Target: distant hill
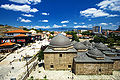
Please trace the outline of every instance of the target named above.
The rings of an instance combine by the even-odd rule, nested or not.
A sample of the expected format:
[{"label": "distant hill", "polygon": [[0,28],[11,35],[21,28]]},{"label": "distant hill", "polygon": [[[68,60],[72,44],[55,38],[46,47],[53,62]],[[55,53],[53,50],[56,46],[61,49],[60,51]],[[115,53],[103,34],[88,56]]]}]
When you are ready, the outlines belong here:
[{"label": "distant hill", "polygon": [[16,27],[5,25],[0,25],[0,36],[4,36],[4,32],[15,30],[19,29],[21,29]]}]

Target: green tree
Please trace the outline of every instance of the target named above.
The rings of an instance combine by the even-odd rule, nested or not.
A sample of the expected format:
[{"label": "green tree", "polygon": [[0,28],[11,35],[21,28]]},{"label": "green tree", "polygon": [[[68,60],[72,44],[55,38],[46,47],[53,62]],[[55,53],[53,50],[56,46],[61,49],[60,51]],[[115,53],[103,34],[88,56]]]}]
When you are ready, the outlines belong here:
[{"label": "green tree", "polygon": [[114,38],[108,38],[107,41],[110,47],[113,46],[114,41],[115,42]]},{"label": "green tree", "polygon": [[38,59],[40,61],[44,59],[44,54],[42,50],[40,52],[39,50]]},{"label": "green tree", "polygon": [[79,42],[79,39],[76,34],[72,34],[72,41],[76,41]]}]

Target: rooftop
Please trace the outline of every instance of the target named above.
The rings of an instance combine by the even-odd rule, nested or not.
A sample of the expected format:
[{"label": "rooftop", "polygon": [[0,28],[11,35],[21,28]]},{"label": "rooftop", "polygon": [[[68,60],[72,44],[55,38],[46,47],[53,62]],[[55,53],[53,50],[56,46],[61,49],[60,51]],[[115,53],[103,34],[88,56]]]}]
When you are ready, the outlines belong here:
[{"label": "rooftop", "polygon": [[66,47],[71,46],[71,42],[70,42],[69,38],[68,38],[65,36],[61,34],[58,34],[58,35],[52,38],[50,42],[50,45],[48,46],[57,47]]},{"label": "rooftop", "polygon": [[101,60],[97,60],[93,58],[87,56],[86,54],[87,52],[82,53],[80,52],[76,53],[79,55],[73,59],[75,60],[73,61],[78,62],[94,62],[92,63],[97,62],[113,62],[113,60],[108,59],[110,58],[105,58]]},{"label": "rooftop", "polygon": [[7,43],[0,44],[0,48],[2,46],[10,46],[16,44],[14,43],[7,42]]},{"label": "rooftop", "polygon": [[31,32],[20,29],[11,31],[4,32],[7,33],[31,33]]},{"label": "rooftop", "polygon": [[19,35],[14,36],[16,37],[27,37],[27,35],[23,34],[19,34]]}]

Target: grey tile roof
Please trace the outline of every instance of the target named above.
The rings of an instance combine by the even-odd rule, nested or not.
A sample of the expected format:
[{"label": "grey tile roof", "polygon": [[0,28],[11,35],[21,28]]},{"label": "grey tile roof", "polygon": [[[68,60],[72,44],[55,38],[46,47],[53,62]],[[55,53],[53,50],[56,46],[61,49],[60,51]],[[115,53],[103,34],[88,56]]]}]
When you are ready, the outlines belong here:
[{"label": "grey tile roof", "polygon": [[83,49],[87,49],[87,47],[83,44],[80,42],[79,42],[74,45],[75,49],[79,50]]},{"label": "grey tile roof", "polygon": [[45,53],[54,52],[76,52],[77,54],[77,50],[74,48],[62,51],[58,51],[51,49],[47,47],[44,51]]},{"label": "grey tile roof", "polygon": [[86,62],[90,62],[94,63],[95,61],[95,63],[100,62],[113,62],[113,60],[109,60],[111,59],[105,57],[105,58],[101,60],[97,60],[93,58],[87,56],[86,53],[84,53],[78,52],[77,54],[79,55],[73,59],[75,60],[73,61],[78,62],[82,62],[80,63]]},{"label": "grey tile roof", "polygon": [[71,41],[69,40],[70,39],[65,36],[61,34],[59,34],[53,38],[52,39],[50,42],[50,45],[48,46],[57,47],[66,47],[71,46]]},{"label": "grey tile roof", "polygon": [[90,56],[97,57],[95,58],[100,57],[104,57],[104,55],[100,50],[96,49],[91,49],[93,50],[88,50],[88,53],[86,53]]}]

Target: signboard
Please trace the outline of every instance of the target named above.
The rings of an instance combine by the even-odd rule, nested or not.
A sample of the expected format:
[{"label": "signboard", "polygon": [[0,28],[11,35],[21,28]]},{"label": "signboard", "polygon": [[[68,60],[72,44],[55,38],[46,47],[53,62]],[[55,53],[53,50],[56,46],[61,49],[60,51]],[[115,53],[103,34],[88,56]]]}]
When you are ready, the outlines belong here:
[{"label": "signboard", "polygon": [[25,42],[25,39],[18,39],[17,42]]}]

